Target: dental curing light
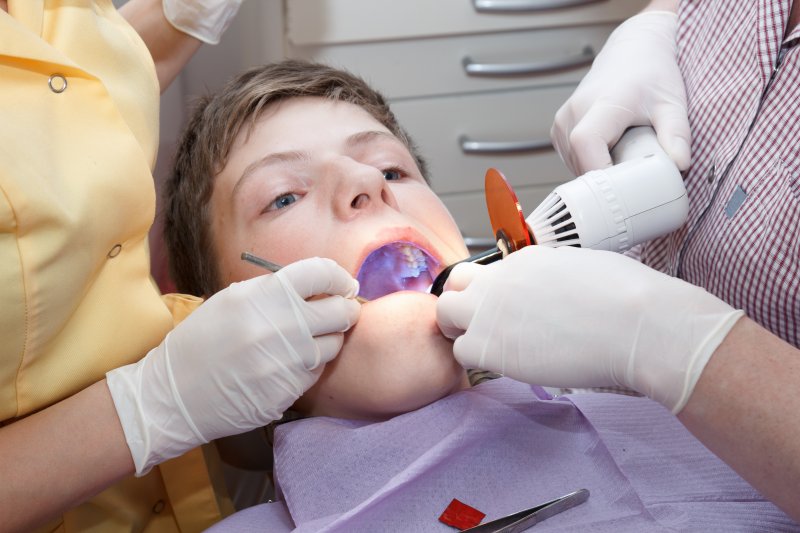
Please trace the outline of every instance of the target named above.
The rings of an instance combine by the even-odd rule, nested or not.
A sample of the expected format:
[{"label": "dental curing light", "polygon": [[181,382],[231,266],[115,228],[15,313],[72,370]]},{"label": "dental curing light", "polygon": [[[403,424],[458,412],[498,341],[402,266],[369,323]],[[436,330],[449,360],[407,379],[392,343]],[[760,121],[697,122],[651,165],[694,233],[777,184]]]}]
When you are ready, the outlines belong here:
[{"label": "dental curing light", "polygon": [[[521,218],[521,210],[511,187],[497,170],[489,169],[486,178],[487,207],[498,247],[460,262],[491,263],[529,244],[553,247],[572,246],[622,252],[636,245],[676,230],[685,222],[688,212],[688,199],[680,172],[658,143],[654,130],[648,126],[628,129],[611,152],[614,165],[605,169],[592,171],[557,187],[526,219]],[[431,286],[431,294],[440,295],[454,264],[442,271]],[[526,235],[520,237],[521,227]]]},{"label": "dental curing light", "polygon": [[592,171],[557,187],[526,219],[536,244],[554,247],[569,245],[608,251],[622,252],[635,245],[666,234],[679,228],[685,222],[688,212],[688,198],[680,172],[658,143],[653,129],[649,127],[637,127],[628,130],[611,152],[614,165],[605,169]]},{"label": "dental curing light", "polygon": [[490,168],[485,175],[485,195],[490,221],[497,240],[497,246],[451,265],[441,271],[431,285],[430,293],[439,296],[442,292],[445,284],[453,268],[460,263],[467,262],[482,264],[489,264],[522,247],[532,244],[532,237],[515,193],[501,172],[494,168]]}]

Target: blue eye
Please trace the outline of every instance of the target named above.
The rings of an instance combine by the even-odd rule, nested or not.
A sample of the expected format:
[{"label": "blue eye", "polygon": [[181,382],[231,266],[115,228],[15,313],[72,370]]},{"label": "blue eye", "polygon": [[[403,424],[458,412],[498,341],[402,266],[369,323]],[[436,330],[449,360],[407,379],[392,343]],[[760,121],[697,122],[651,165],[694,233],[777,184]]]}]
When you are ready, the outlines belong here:
[{"label": "blue eye", "polygon": [[286,193],[288,194],[283,194],[275,198],[272,203],[268,207],[268,209],[283,209],[289,206],[294,203],[298,200],[298,196],[293,193]]},{"label": "blue eye", "polygon": [[402,178],[403,174],[401,170],[393,168],[383,170],[384,178],[388,181],[398,180]]}]

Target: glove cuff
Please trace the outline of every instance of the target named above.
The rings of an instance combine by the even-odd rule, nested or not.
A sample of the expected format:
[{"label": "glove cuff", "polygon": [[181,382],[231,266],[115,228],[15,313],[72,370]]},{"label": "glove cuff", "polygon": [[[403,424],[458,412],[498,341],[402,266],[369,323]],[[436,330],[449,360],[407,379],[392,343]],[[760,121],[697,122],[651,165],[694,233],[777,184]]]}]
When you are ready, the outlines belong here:
[{"label": "glove cuff", "polygon": [[723,302],[705,301],[713,307],[694,311],[688,306],[683,310],[684,316],[672,320],[665,315],[656,330],[644,327],[639,336],[643,341],[635,350],[638,354],[630,362],[628,382],[633,389],[660,403],[676,415],[684,408],[711,357],[744,312],[740,310],[735,310]]},{"label": "glove cuff", "polygon": [[698,381],[711,357],[722,342],[737,322],[745,313],[741,310],[733,310],[720,319],[714,328],[710,330],[688,363],[682,388],[677,398],[672,402],[661,402],[676,415],[682,411],[691,396]]},{"label": "glove cuff", "polygon": [[207,442],[198,432],[191,420],[185,417],[185,410],[182,404],[177,405],[166,355],[160,353],[164,344],[153,350],[141,361],[112,370],[106,374],[106,381],[135,466],[137,478],[146,475],[154,466]]},{"label": "glove cuff", "polygon": [[109,371],[106,375],[106,380],[125,438],[133,459],[137,477],[147,474],[155,463],[151,464],[148,460],[150,445],[150,436],[140,414],[141,408],[138,396],[133,392],[139,390],[140,375],[138,362]]},{"label": "glove cuff", "polygon": [[163,0],[162,3],[164,15],[173,27],[199,40],[209,44],[218,44],[221,37],[238,11],[243,0]]}]

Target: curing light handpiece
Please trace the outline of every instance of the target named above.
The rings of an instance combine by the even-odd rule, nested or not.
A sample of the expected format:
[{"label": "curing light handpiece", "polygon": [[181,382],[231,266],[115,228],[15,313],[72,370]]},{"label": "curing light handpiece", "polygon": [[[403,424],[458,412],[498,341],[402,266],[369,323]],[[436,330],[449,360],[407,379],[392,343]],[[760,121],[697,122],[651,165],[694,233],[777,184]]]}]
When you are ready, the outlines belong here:
[{"label": "curing light handpiece", "polygon": [[[614,164],[606,169],[592,171],[555,188],[529,216],[524,218],[514,191],[499,171],[490,168],[486,175],[487,207],[498,247],[460,261],[487,264],[501,259],[508,254],[531,244],[550,247],[571,246],[618,252],[623,252],[635,245],[666,234],[677,229],[685,222],[688,212],[688,198],[680,172],[658,143],[654,130],[649,127],[635,127],[626,131],[611,153]],[[455,263],[443,270],[433,282],[430,293],[440,295]]]},{"label": "curing light handpiece", "polygon": [[605,169],[592,171],[557,187],[526,219],[535,244],[553,247],[569,245],[595,249],[622,252],[637,244],[647,241],[675,230],[683,224],[688,214],[688,199],[680,172],[658,143],[653,129],[649,127],[637,127],[628,130],[612,150],[614,165]]}]

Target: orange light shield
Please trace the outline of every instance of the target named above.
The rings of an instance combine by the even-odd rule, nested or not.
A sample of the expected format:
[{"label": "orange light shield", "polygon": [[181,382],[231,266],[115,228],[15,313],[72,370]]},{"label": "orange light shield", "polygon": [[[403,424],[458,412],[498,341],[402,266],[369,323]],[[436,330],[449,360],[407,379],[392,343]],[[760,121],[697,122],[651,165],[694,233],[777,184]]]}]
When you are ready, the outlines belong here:
[{"label": "orange light shield", "polygon": [[502,173],[494,168],[488,168],[485,177],[485,194],[488,213],[493,230],[499,246],[505,246],[504,254],[513,252],[521,248],[532,244],[531,236],[522,210],[515,193]]}]

